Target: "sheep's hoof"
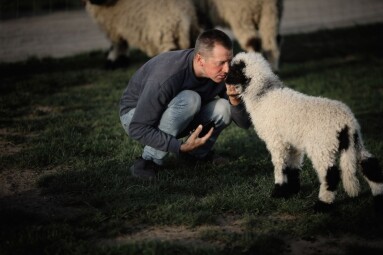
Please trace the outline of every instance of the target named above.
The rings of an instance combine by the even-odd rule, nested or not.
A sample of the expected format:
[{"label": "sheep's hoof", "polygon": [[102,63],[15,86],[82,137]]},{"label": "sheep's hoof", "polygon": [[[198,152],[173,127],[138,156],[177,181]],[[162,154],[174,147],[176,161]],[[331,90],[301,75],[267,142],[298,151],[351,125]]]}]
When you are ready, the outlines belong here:
[{"label": "sheep's hoof", "polygon": [[381,194],[373,197],[374,201],[374,206],[375,212],[380,213],[378,214],[383,214],[383,194]]},{"label": "sheep's hoof", "polygon": [[299,193],[300,189],[300,184],[298,183],[290,183],[289,181],[288,186],[289,193],[291,194],[291,195]]},{"label": "sheep's hoof", "polygon": [[326,203],[322,201],[318,200],[313,207],[313,208],[316,213],[327,213],[332,211],[334,207],[334,205],[332,204]]},{"label": "sheep's hoof", "polygon": [[105,69],[110,70],[114,70],[116,69],[128,67],[130,62],[129,63],[129,58],[125,56],[119,56],[116,60],[112,61],[111,60],[107,60],[105,64]]},{"label": "sheep's hoof", "polygon": [[289,198],[291,194],[289,191],[289,188],[287,184],[283,183],[282,185],[280,184],[275,184],[272,192],[271,197],[276,198]]},{"label": "sheep's hoof", "polygon": [[300,190],[300,182],[299,173],[299,169],[297,169],[287,168],[285,171],[286,177],[287,175],[287,185],[290,193],[293,194],[297,194]]}]

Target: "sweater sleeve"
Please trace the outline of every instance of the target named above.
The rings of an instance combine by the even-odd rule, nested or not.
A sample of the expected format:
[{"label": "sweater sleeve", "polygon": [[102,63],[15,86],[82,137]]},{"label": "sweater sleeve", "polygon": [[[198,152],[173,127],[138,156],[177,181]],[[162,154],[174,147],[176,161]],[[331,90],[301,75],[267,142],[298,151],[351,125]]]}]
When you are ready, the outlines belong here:
[{"label": "sweater sleeve", "polygon": [[[236,106],[230,104],[231,116],[232,119],[237,126],[244,129],[248,129],[252,124],[250,117],[247,111],[243,102],[242,102]],[[222,92],[220,93],[220,97],[224,98],[230,102],[226,92],[226,88],[224,85],[223,89],[224,88]]]},{"label": "sweater sleeve", "polygon": [[247,129],[252,125],[249,114],[247,112],[245,107],[243,103],[238,104],[240,105],[235,106],[231,105],[231,116],[233,121],[235,122],[238,127],[242,128]]},{"label": "sweater sleeve", "polygon": [[158,127],[159,122],[163,113],[166,109],[167,105],[173,96],[172,91],[168,91],[163,87],[159,85],[157,81],[152,80],[148,80],[146,85],[143,90],[141,95],[138,100],[134,115],[130,124],[129,129],[130,136],[141,143],[162,151],[172,152],[178,154],[181,144],[181,142],[173,136],[162,131]]}]

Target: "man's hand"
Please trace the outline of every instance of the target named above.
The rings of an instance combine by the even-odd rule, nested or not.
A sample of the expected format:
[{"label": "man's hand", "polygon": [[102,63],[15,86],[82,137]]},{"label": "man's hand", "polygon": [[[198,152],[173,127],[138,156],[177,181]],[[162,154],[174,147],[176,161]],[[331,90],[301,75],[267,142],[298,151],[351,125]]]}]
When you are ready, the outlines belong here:
[{"label": "man's hand", "polygon": [[180,152],[188,152],[192,151],[201,146],[205,144],[206,142],[211,136],[213,132],[214,128],[211,128],[208,133],[204,136],[202,137],[198,137],[203,127],[202,125],[199,125],[195,130],[189,137],[186,142],[182,144],[180,148]]},{"label": "man's hand", "polygon": [[241,101],[242,100],[238,97],[239,95],[236,91],[234,85],[226,84],[226,92],[229,98],[230,103],[234,106],[238,105]]}]

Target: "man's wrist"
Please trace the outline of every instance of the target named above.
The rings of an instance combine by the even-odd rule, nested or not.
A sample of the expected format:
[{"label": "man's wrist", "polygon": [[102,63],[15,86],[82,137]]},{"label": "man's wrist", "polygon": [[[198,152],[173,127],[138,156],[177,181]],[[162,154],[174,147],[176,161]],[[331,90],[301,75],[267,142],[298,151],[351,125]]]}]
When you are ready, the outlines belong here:
[{"label": "man's wrist", "polygon": [[180,147],[180,152],[186,152],[190,151],[189,145],[183,142],[182,143]]}]

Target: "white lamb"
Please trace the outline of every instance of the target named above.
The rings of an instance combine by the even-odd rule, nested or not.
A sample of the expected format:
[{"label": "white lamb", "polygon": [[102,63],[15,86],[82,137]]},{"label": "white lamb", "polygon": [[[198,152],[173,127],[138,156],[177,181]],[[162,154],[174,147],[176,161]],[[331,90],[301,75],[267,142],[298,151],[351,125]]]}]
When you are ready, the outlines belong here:
[{"label": "white lamb", "polygon": [[138,48],[150,57],[166,51],[189,48],[193,46],[194,42],[200,31],[194,6],[190,0],[159,0],[155,1],[151,0],[83,0],[87,11],[94,20],[106,34],[108,38],[113,44],[107,58],[110,63],[114,63],[120,57],[126,57],[130,47]]},{"label": "white lamb", "polygon": [[[374,200],[375,207],[378,211],[383,212],[383,175],[378,160],[369,153],[364,146],[359,124],[350,109],[341,102],[321,97],[308,96],[285,86],[273,72],[264,58],[259,53],[238,53],[232,61],[226,83],[234,85],[237,91],[244,102],[252,120],[256,132],[265,143],[271,155],[274,171],[275,184],[273,192],[273,197],[287,197],[298,192],[300,188],[299,171],[302,166],[304,154],[312,161],[313,168],[316,170],[320,184],[319,199],[315,208],[319,210],[329,209],[335,198],[338,182],[342,179],[343,186],[348,195],[352,197],[357,196],[359,191],[359,184],[356,173],[359,164],[364,177],[370,186]],[[338,160],[340,170],[336,167]]]},{"label": "white lamb", "polygon": [[241,0],[237,1],[229,0],[193,0],[196,7],[200,24],[206,28],[212,28],[216,26],[226,27],[230,28],[242,49],[249,52],[261,52],[271,64],[273,70],[277,71],[279,66],[280,50],[280,37],[279,35],[280,23],[283,10],[283,0]]}]

